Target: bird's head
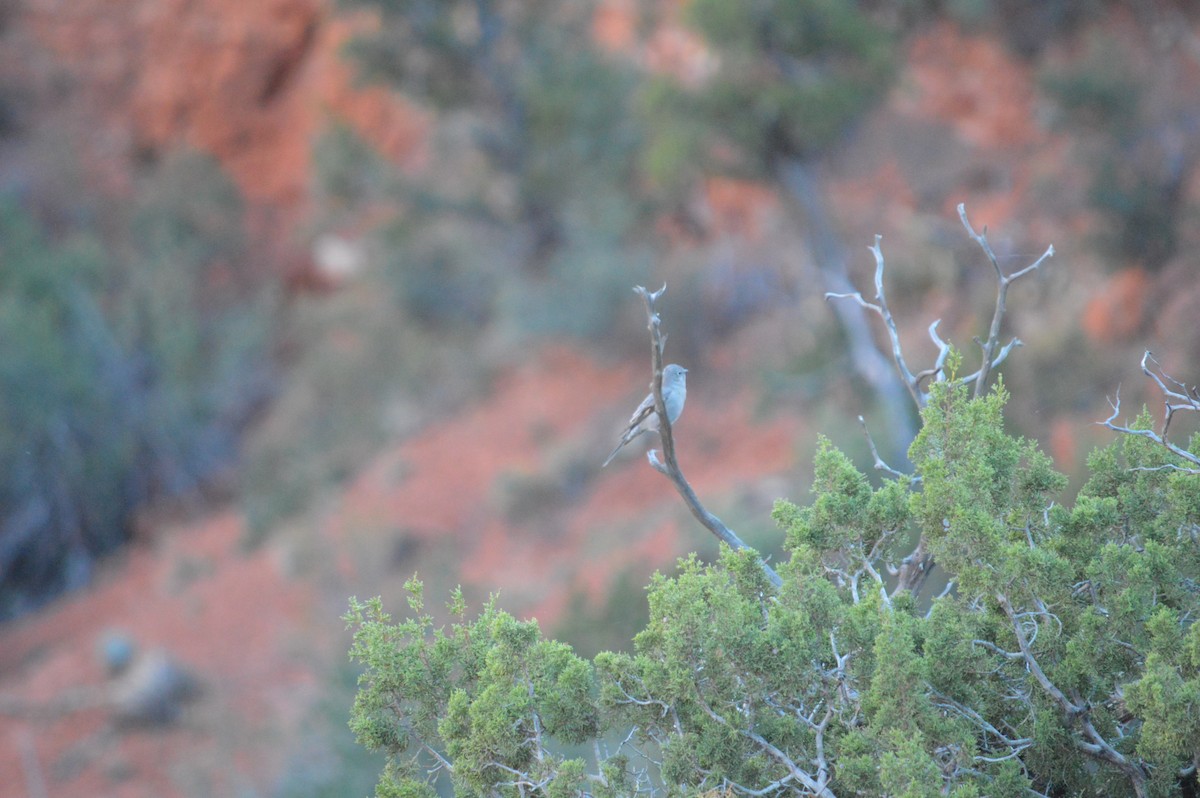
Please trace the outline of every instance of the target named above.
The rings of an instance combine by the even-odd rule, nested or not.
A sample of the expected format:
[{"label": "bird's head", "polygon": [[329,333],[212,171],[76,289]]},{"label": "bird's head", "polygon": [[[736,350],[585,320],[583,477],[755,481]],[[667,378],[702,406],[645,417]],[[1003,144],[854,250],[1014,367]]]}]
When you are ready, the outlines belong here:
[{"label": "bird's head", "polygon": [[687,369],[677,364],[668,364],[663,371],[663,379],[664,383],[684,383],[686,380]]}]

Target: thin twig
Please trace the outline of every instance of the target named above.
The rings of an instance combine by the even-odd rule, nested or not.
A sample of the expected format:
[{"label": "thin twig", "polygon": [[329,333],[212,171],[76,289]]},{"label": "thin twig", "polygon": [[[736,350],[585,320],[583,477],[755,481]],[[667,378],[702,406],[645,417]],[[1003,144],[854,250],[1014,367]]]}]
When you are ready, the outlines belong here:
[{"label": "thin twig", "polygon": [[867,426],[863,416],[859,415],[858,420],[868,443],[874,462],[875,469],[886,472],[898,478],[903,478],[908,479],[912,485],[920,483],[922,479],[919,475],[914,475],[906,474],[895,469],[888,465],[881,457]]},{"label": "thin twig", "polygon": [[912,373],[905,361],[896,323],[887,303],[883,278],[885,267],[885,262],[880,246],[882,236],[876,234],[874,245],[868,248],[875,258],[876,266],[874,278],[877,304],[869,302],[858,292],[826,292],[825,299],[852,299],[864,308],[872,311],[879,315],[885,325],[891,346],[892,359],[901,379],[918,409],[923,407],[925,399],[919,387],[919,378]]},{"label": "thin twig", "polygon": [[[951,347],[937,335],[938,319],[929,326],[929,336],[939,351],[933,367],[914,374],[906,363],[895,321],[887,302],[884,281],[885,263],[880,244],[882,236],[876,235],[874,245],[869,248],[876,261],[874,280],[877,302],[869,302],[858,292],[826,292],[825,299],[851,299],[862,307],[875,313],[883,320],[891,348],[892,360],[901,379],[919,410],[927,404],[929,393],[921,387],[922,381],[930,377],[940,380],[945,379],[943,367]],[[997,285],[996,305],[987,338],[982,340],[977,339],[982,351],[982,361],[979,370],[958,379],[961,384],[974,385],[974,396],[981,396],[984,392],[989,374],[1006,360],[1011,351],[1022,344],[1019,338],[1013,338],[1006,344],[1000,345],[1000,329],[1007,310],[1006,300],[1009,287],[1018,279],[1038,269],[1055,252],[1052,244],[1036,261],[1012,274],[1005,275],[986,236],[986,227],[981,234],[975,231],[967,217],[964,204],[959,204],[958,210],[960,218],[967,231],[983,250],[996,273]]]}]

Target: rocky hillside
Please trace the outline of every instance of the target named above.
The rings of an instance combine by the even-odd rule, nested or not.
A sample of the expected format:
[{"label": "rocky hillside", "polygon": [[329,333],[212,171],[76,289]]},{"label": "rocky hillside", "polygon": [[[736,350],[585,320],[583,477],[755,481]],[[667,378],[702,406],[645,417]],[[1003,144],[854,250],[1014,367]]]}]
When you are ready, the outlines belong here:
[{"label": "rocky hillside", "polygon": [[[378,85],[360,85],[342,49],[355,32],[374,30],[378,19],[318,0],[31,0],[5,8],[0,56],[0,189],[18,193],[59,231],[103,205],[135,203],[143,175],[182,147],[214,157],[242,198],[248,253],[242,263],[210,261],[211,274],[245,270],[283,295],[273,355],[285,377],[247,428],[243,459],[202,490],[144,507],[132,545],[105,562],[88,586],[0,629],[0,783],[22,796],[329,795],[376,766],[346,753],[343,612],[348,595],[380,595],[398,612],[402,582],[420,571],[432,604],[457,583],[477,602],[498,591],[502,605],[583,646],[623,646],[645,612],[640,590],[649,574],[693,550],[709,557],[716,548],[664,481],[631,452],[603,471],[597,467],[649,379],[644,321],[633,296],[603,336],[517,335],[512,320],[489,315],[468,332],[398,322],[385,269],[388,239],[373,236],[394,208],[379,200],[345,208],[323,178],[318,150],[334,131],[349,131],[400,176],[427,173],[446,156],[432,145],[448,119]],[[1169,2],[1130,10],[1115,2],[1048,35],[1021,27],[1037,14],[1015,14],[1011,22],[929,19],[905,35],[895,86],[820,164],[856,284],[868,294],[874,265],[864,248],[881,232],[902,339],[915,362],[933,358],[925,328],[933,320],[968,353],[990,317],[995,277],[956,219],[959,202],[988,233],[1005,269],[1020,269],[1053,243],[1057,256],[1011,292],[1009,330],[1027,343],[1005,367],[1014,420],[1072,474],[1105,432],[1096,426],[1119,383],[1126,403],[1147,398],[1136,364],[1147,347],[1185,381],[1200,346],[1194,214],[1200,206],[1200,22]],[[775,497],[803,498],[816,434],[867,456],[854,416],[880,417],[852,368],[792,201],[764,182],[732,174],[697,180],[684,213],[653,220],[664,241],[650,275],[670,281],[664,319],[673,355],[690,366],[688,408],[677,430],[682,468],[709,507],[766,553],[779,545],[768,514]],[[663,72],[704,62],[703,46],[680,25],[667,24],[642,41],[632,20],[635,3],[608,0],[595,20],[595,37],[614,55]],[[1105,102],[1137,117],[1136,133],[1114,124]],[[1142,97],[1136,109],[1121,105],[1124,90]],[[435,272],[435,292],[451,280]]]}]

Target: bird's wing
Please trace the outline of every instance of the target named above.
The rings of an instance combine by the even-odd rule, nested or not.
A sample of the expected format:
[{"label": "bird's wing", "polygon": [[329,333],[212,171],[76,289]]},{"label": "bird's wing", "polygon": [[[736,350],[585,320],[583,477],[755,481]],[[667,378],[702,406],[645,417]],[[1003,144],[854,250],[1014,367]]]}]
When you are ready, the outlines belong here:
[{"label": "bird's wing", "polygon": [[639,435],[655,427],[643,427],[643,425],[650,416],[655,413],[654,399],[653,392],[645,398],[632,415],[619,443],[602,465],[603,468],[613,459],[619,450]]},{"label": "bird's wing", "polygon": [[654,396],[651,392],[645,398],[630,417],[629,428],[637,427],[640,424],[655,410],[654,405]]}]

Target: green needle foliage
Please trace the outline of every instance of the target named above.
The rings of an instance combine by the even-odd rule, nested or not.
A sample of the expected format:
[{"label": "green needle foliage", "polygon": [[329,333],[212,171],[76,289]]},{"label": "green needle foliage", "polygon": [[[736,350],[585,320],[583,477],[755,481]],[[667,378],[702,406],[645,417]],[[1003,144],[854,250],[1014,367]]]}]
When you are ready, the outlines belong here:
[{"label": "green needle foliage", "polygon": [[[1056,502],[1066,483],[1032,442],[1006,434],[1002,414],[1007,396],[1002,386],[977,399],[952,381],[935,384],[911,453],[916,475],[875,486],[827,441],[817,450],[814,495],[805,507],[780,500],[774,514],[787,539],[782,588],[772,589],[753,554],[728,551],[713,565],[685,559],[674,576],[656,575],[648,589],[649,619],[631,654],[603,652],[590,663],[489,603],[477,618],[467,621],[460,593],[451,604],[459,620],[448,629],[434,628],[413,582],[412,618],[394,625],[375,601],[353,604],[347,620],[357,630],[352,655],[366,667],[351,724],[362,743],[393,755],[377,795],[432,795],[439,775],[451,779],[456,794],[494,796],[684,794],[867,796],[1194,796],[1200,745],[1200,601],[1200,476],[1164,467],[1162,448],[1128,434],[1090,457],[1091,478],[1071,507]],[[948,587],[932,600],[898,588],[889,576],[918,541],[932,553]]]},{"label": "green needle foliage", "polygon": [[577,795],[584,781],[584,763],[550,752],[551,741],[575,745],[593,739],[599,731],[599,714],[593,698],[594,678],[592,666],[561,643],[542,639],[536,622],[521,622],[489,603],[477,619],[466,621],[462,593],[455,593],[450,609],[460,620],[448,629],[434,629],[432,618],[424,610],[421,582],[409,581],[411,618],[393,626],[378,599],[364,603],[353,600],[346,620],[357,628],[352,656],[367,666],[350,725],[362,743],[393,755],[377,789],[380,796],[435,795],[432,784],[421,776],[426,772],[447,772],[457,793],[472,795],[489,793],[498,785],[529,778],[547,795]]}]

